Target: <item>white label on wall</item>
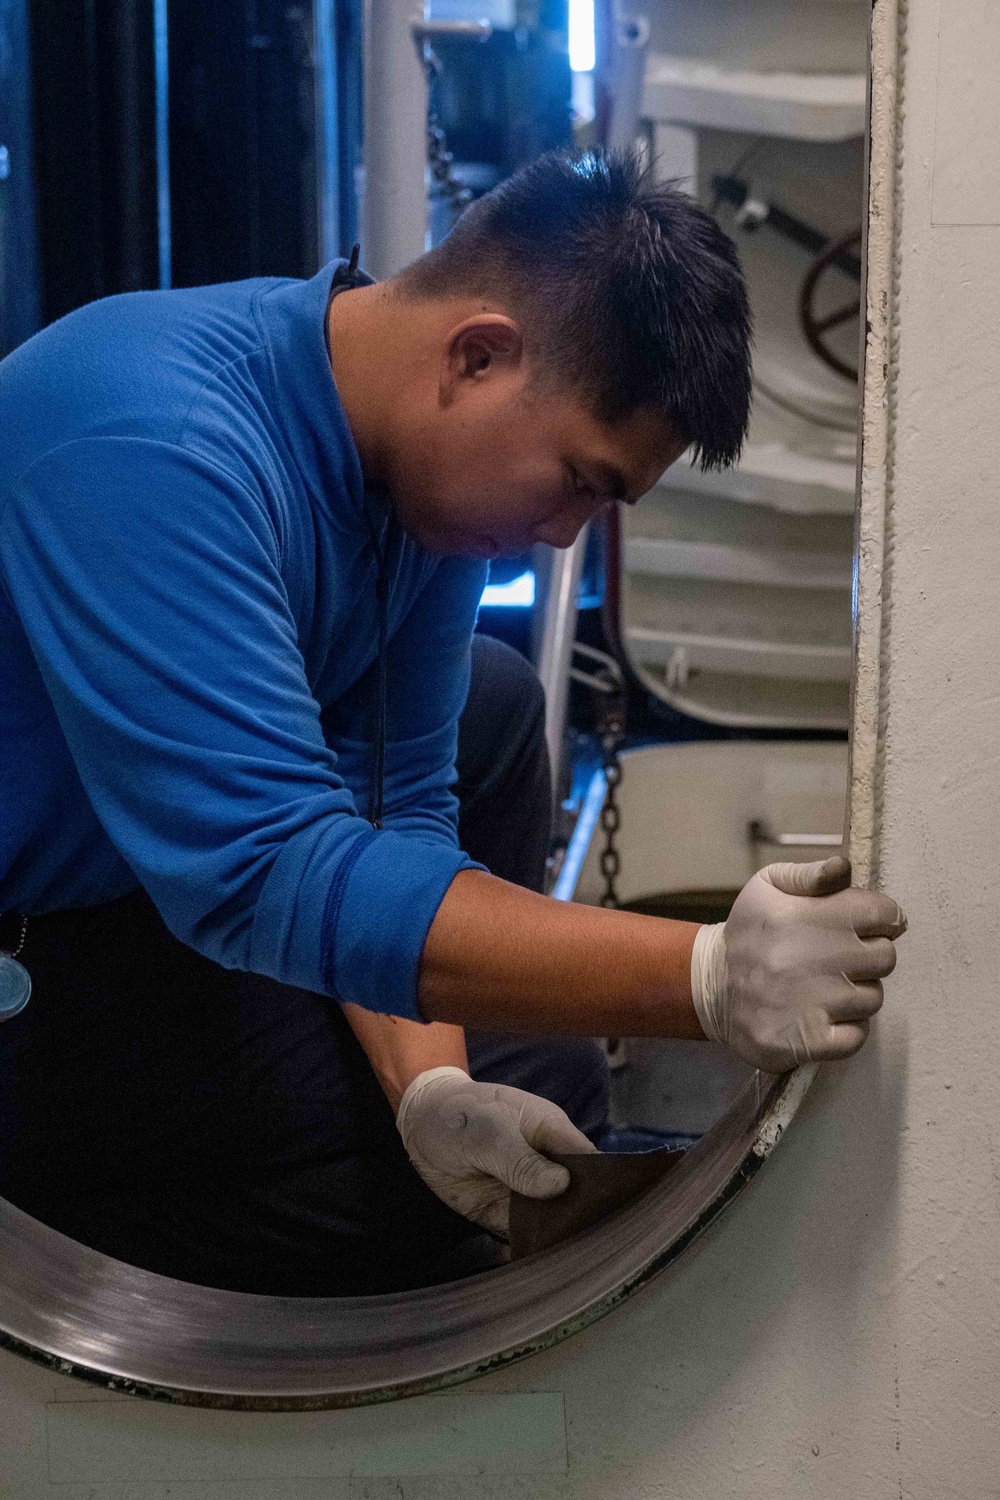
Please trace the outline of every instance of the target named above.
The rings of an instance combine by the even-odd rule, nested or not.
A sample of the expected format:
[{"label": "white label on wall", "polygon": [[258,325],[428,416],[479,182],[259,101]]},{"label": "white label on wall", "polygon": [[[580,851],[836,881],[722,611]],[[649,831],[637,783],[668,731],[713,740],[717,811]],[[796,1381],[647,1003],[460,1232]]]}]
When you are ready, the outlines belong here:
[{"label": "white label on wall", "polygon": [[47,1410],[49,1477],[52,1483],[247,1481],[389,1476],[561,1474],[568,1468],[563,1399],[559,1393],[431,1396],[355,1410],[302,1413],[237,1413],[162,1406],[138,1400],[51,1403]]},{"label": "white label on wall", "polygon": [[1000,108],[997,101],[1000,76],[1000,0],[941,0],[939,37],[938,90],[933,170],[932,223],[944,226],[1000,225]]}]

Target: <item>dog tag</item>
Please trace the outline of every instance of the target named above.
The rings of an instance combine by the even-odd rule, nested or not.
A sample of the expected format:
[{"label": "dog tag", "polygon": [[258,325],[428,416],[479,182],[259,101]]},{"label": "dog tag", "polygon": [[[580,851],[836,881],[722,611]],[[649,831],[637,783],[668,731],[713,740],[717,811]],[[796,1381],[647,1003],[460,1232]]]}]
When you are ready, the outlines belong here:
[{"label": "dog tag", "polygon": [[0,1021],[7,1020],[21,1012],[27,1004],[31,993],[31,980],[27,970],[9,954],[0,953]]}]

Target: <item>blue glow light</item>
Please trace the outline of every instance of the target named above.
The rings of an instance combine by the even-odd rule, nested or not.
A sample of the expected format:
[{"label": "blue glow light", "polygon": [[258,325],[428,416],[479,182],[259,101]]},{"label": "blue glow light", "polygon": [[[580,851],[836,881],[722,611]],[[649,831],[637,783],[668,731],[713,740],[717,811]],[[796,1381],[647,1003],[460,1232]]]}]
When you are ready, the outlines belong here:
[{"label": "blue glow light", "polygon": [[482,606],[493,607],[529,607],[534,605],[536,588],[534,572],[529,570],[506,583],[500,584],[488,584],[483,591],[480,602]]},{"label": "blue glow light", "polygon": [[596,61],[595,26],[595,7],[594,0],[569,0],[568,12],[569,56],[571,70],[576,73],[585,73],[594,71]]},{"label": "blue glow light", "polygon": [[172,287],[172,253],[168,101],[169,97],[167,0],[153,0],[153,41],[155,148],[155,175],[157,206],[158,286],[162,291]]}]

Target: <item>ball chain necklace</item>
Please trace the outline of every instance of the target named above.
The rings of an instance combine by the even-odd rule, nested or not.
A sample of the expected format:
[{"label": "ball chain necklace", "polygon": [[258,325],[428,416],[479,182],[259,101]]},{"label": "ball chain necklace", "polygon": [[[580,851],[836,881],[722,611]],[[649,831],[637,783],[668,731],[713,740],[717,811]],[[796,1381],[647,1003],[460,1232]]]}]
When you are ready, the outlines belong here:
[{"label": "ball chain necklace", "polygon": [[31,993],[31,980],[27,969],[17,960],[25,945],[28,923],[28,917],[22,917],[19,940],[13,952],[0,951],[0,1022],[9,1019],[22,1011],[27,1004]]}]

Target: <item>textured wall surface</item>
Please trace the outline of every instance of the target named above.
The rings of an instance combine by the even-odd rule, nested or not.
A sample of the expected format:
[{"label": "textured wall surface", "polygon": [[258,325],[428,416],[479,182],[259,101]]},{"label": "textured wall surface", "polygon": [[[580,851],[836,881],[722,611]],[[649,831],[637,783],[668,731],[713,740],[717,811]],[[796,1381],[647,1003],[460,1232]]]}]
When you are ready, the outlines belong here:
[{"label": "textured wall surface", "polygon": [[[878,1033],[855,1065],[821,1075],[788,1137],[754,1185],[675,1269],[611,1318],[549,1354],[448,1396],[445,1406],[400,1404],[374,1430],[370,1413],[336,1413],[306,1421],[179,1411],[101,1395],[6,1356],[0,1359],[0,1489],[21,1500],[537,1500],[980,1500],[1000,1496],[1000,1070],[997,1063],[1000,843],[997,809],[1000,509],[995,463],[1000,361],[1000,230],[978,216],[974,173],[954,192],[938,184],[948,223],[934,222],[934,164],[997,149],[996,134],[962,133],[939,94],[939,0],[911,0],[905,31],[905,92],[898,164],[891,148],[877,163],[873,354],[890,360],[869,391],[863,586],[865,671],[858,711],[882,716],[886,754],[858,743],[858,819],[874,804],[880,835],[863,850],[912,921]],[[965,28],[947,26],[947,77],[980,78],[984,36],[1000,25],[996,0],[941,0],[968,15]],[[881,595],[882,504],[889,500],[888,578]],[[898,232],[889,233],[895,165],[899,165]],[[950,118],[945,151],[935,145],[941,110]],[[892,26],[880,36],[879,68],[892,49]],[[875,0],[878,25],[892,21],[882,0]],[[986,187],[996,180],[996,160],[982,169]]]}]

